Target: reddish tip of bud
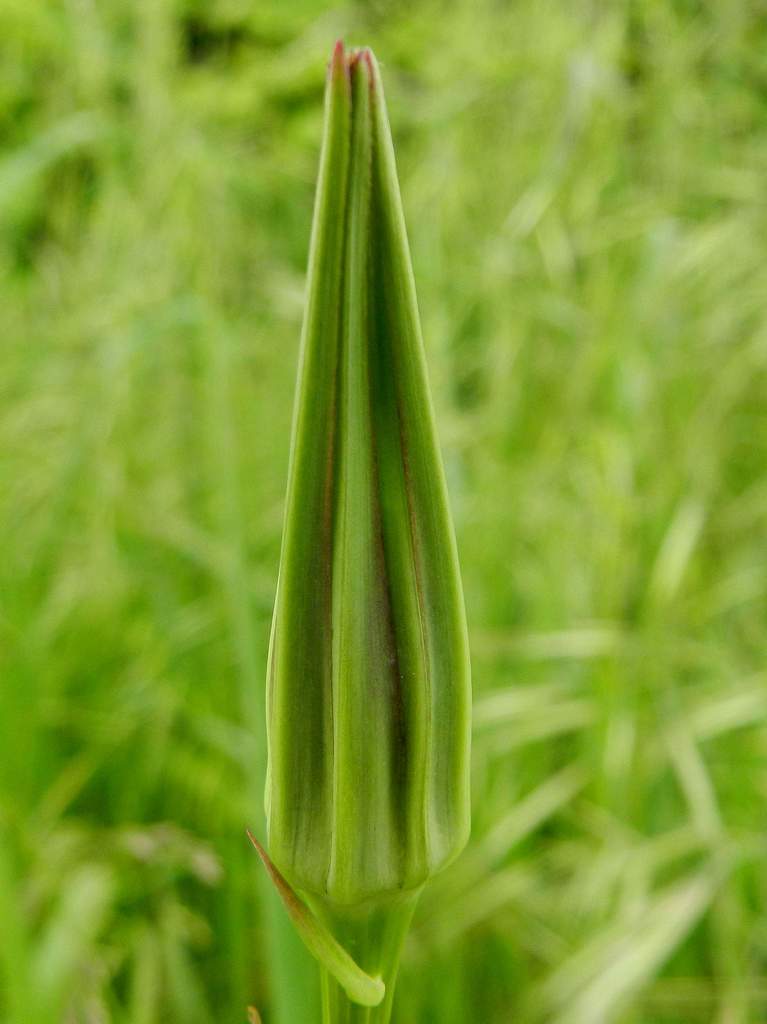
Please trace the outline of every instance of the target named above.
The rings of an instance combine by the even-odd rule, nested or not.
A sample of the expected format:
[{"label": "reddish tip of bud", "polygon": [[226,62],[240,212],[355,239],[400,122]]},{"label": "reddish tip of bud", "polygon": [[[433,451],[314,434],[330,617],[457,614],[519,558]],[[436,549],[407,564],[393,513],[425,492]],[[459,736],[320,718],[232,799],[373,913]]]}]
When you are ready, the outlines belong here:
[{"label": "reddish tip of bud", "polygon": [[346,68],[344,43],[340,38],[335,44],[329,68],[330,76],[340,76],[345,74]]},{"label": "reddish tip of bud", "polygon": [[348,66],[351,74],[354,75],[357,70],[361,71],[366,77],[368,85],[371,91],[375,88],[375,74],[374,70],[375,62],[371,49],[368,47],[361,47],[350,51],[347,58]]},{"label": "reddish tip of bud", "polygon": [[369,47],[365,47],[361,54],[366,64],[369,78],[369,85],[371,93],[375,90],[376,80],[375,58],[374,57],[372,51]]}]

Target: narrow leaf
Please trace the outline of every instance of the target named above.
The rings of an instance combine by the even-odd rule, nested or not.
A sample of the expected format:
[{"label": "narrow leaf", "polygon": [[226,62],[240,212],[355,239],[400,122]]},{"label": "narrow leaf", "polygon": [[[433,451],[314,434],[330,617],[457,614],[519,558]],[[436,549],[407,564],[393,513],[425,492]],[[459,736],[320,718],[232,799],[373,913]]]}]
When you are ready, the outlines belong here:
[{"label": "narrow leaf", "polygon": [[248,837],[258,853],[298,933],[310,952],[343,988],[352,1001],[364,1006],[377,1006],[382,1002],[385,992],[384,982],[378,977],[372,977],[362,970],[296,894],[271,860],[263,847],[248,829]]}]

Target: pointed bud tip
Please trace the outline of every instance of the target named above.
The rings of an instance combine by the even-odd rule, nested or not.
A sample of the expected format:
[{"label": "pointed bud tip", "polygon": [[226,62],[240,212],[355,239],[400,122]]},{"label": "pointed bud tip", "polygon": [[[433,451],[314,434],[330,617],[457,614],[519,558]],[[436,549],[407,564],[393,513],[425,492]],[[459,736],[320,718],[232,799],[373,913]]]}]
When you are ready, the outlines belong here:
[{"label": "pointed bud tip", "polygon": [[334,78],[345,77],[347,64],[346,64],[344,43],[342,39],[338,39],[335,44],[329,67],[329,73]]},{"label": "pointed bud tip", "polygon": [[348,57],[348,66],[353,80],[355,76],[355,72],[360,72],[364,75],[371,90],[375,88],[376,78],[375,69],[376,65],[375,58],[370,47],[360,47],[350,51]]}]

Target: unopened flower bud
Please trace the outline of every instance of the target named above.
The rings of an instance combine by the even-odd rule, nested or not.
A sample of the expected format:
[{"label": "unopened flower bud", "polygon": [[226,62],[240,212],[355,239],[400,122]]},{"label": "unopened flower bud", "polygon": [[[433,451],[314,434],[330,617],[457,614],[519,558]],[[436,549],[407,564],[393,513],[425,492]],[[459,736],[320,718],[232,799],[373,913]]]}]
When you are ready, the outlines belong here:
[{"label": "unopened flower bud", "polygon": [[269,768],[266,797],[270,856],[290,885],[337,908],[376,904],[416,891],[462,849],[469,831],[470,682],[467,637],[456,547],[430,397],[413,279],[385,103],[377,65],[369,49],[346,54],[339,43],[329,69],[324,138],[314,219],[278,588],[273,620],[268,673]]}]

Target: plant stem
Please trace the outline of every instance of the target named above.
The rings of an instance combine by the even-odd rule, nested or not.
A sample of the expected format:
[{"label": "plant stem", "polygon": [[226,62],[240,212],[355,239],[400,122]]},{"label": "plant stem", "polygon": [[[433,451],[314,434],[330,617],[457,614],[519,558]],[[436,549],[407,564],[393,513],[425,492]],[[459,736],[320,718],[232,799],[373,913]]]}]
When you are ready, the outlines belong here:
[{"label": "plant stem", "polygon": [[337,981],[325,970],[321,969],[323,1024],[390,1024],[394,991],[402,948],[420,890],[391,902],[361,909],[316,904],[315,908],[341,944],[367,973],[380,976],[385,983],[386,993],[382,1003],[375,1007],[364,1007],[352,1002]]}]

